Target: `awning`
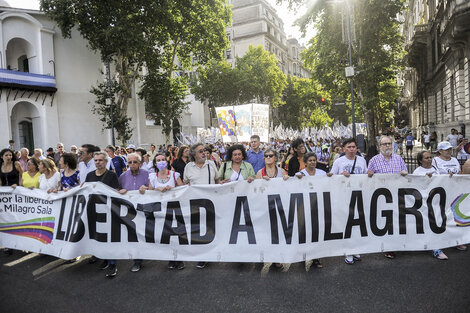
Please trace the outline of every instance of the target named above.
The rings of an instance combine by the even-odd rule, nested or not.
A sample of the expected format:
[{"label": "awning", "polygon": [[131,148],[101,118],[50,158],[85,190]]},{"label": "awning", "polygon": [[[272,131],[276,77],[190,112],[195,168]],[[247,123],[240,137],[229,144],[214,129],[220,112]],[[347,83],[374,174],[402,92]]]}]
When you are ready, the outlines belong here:
[{"label": "awning", "polygon": [[5,87],[11,88],[31,90],[38,91],[55,92],[57,91],[55,77],[46,75],[36,74],[11,70],[4,69],[0,69],[0,88]]}]

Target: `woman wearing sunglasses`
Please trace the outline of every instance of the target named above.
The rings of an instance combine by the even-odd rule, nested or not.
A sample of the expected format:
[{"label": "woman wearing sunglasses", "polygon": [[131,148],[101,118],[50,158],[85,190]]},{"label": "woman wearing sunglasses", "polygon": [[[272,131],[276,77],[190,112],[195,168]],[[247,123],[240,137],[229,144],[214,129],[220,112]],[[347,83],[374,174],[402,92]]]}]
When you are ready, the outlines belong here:
[{"label": "woman wearing sunglasses", "polygon": [[264,152],[265,167],[258,171],[256,175],[257,180],[258,179],[262,178],[268,180],[271,178],[276,178],[281,177],[288,178],[287,172],[283,169],[277,166],[278,158],[278,152],[271,148],[267,148]]}]

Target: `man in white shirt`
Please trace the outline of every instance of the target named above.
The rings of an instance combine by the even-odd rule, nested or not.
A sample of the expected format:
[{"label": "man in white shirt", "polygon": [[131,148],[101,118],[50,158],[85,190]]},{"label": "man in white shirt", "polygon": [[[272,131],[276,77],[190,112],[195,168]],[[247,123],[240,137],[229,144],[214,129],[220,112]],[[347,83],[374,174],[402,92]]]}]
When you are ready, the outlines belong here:
[{"label": "man in white shirt", "polygon": [[[185,166],[184,173],[183,182],[190,185],[209,184],[217,184],[220,182],[220,178],[219,173],[214,162],[206,159],[204,144],[200,143],[196,143],[190,147],[189,156],[191,161]],[[201,269],[207,266],[207,262],[197,262],[197,268]]]},{"label": "man in white shirt", "polygon": [[430,135],[425,131],[423,135],[423,139],[424,145],[427,151],[428,149],[429,151],[430,145]]},{"label": "man in white shirt", "polygon": [[456,129],[452,128],[451,130],[451,134],[449,134],[446,138],[446,139],[450,144],[453,149],[457,149],[456,148],[458,144],[458,133]]},{"label": "man in white shirt", "polygon": [[[333,175],[343,175],[349,178],[351,174],[367,174],[367,165],[366,161],[363,157],[356,154],[357,150],[357,145],[355,139],[351,138],[343,141],[343,150],[345,155],[340,157],[334,161],[331,171],[327,175],[331,177]],[[351,265],[357,261],[361,260],[360,254],[355,255],[347,255],[345,259],[345,263]]]},{"label": "man in white shirt", "polygon": [[101,150],[98,147],[91,144],[83,144],[79,150],[78,154],[79,160],[80,161],[78,166],[80,171],[79,175],[80,179],[81,182],[85,182],[88,174],[89,173],[96,170],[95,162],[94,161],[93,156],[94,152],[97,152]]}]

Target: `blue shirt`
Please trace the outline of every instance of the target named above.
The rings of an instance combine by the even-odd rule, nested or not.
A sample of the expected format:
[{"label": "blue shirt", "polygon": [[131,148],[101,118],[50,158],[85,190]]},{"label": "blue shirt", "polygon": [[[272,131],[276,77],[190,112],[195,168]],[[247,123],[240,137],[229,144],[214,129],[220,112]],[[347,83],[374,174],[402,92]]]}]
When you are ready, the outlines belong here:
[{"label": "blue shirt", "polygon": [[260,149],[258,153],[256,153],[252,150],[249,150],[247,153],[247,160],[253,167],[255,174],[261,169],[265,167],[264,156],[264,152],[261,150]]}]

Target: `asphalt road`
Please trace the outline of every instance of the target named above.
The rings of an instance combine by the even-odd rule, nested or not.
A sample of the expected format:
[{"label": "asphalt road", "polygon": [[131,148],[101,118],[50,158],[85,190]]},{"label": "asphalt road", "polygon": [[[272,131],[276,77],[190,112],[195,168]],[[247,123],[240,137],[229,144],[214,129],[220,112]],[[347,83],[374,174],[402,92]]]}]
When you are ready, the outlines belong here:
[{"label": "asphalt road", "polygon": [[119,274],[113,279],[106,278],[104,271],[97,270],[98,264],[89,265],[87,259],[72,264],[54,257],[34,253],[28,254],[17,251],[11,256],[0,253],[0,312],[229,312],[470,312],[470,252],[461,252],[454,249],[446,249],[449,260],[441,261],[431,257],[431,252],[401,252],[395,260],[385,259],[382,254],[363,255],[363,260],[353,265],[345,265],[343,257],[323,258],[324,268],[318,269],[313,267],[306,273],[303,263],[293,264],[287,273],[273,269],[265,276],[260,274],[261,264],[215,263],[204,269],[196,269],[194,263],[187,262],[185,270],[167,270],[167,262],[145,261],[142,271],[135,273],[129,271],[133,261],[118,261]]}]

